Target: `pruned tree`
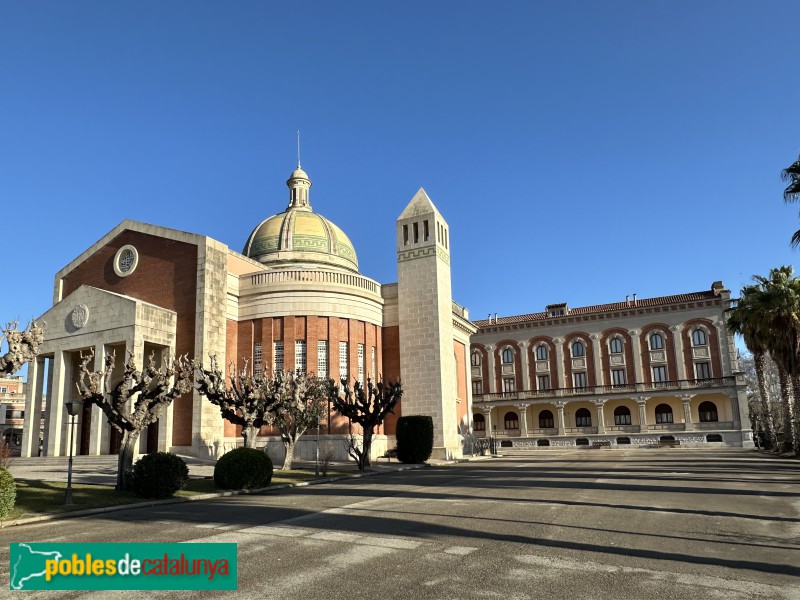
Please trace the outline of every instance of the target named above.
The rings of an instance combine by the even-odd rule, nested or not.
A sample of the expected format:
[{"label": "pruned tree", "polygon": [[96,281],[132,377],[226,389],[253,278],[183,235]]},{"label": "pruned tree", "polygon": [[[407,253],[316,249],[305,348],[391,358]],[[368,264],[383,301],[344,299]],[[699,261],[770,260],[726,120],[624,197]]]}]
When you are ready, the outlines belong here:
[{"label": "pruned tree", "polygon": [[0,377],[16,373],[24,365],[34,359],[39,351],[39,346],[43,341],[43,330],[35,321],[31,321],[23,331],[19,330],[17,320],[6,324],[5,328],[0,329],[0,353],[5,341],[6,349],[5,354],[0,355]]},{"label": "pruned tree", "polygon": [[231,365],[228,378],[230,385],[226,385],[226,377],[219,369],[216,358],[213,354],[210,358],[210,369],[205,369],[201,364],[196,367],[195,379],[198,392],[219,408],[223,418],[233,424],[241,426],[245,448],[254,448],[257,434],[261,427],[269,424],[272,418],[271,413],[275,399],[265,395],[264,383],[260,377],[253,376],[248,370],[247,360],[242,371],[238,371]]},{"label": "pruned tree", "polygon": [[[788,203],[800,201],[800,157],[781,173],[782,178],[788,184],[783,193],[784,200]],[[793,234],[791,240],[791,244],[794,248],[800,246],[800,229]]]},{"label": "pruned tree", "polygon": [[283,470],[291,469],[297,442],[308,429],[318,425],[320,418],[326,410],[333,387],[332,381],[319,378],[313,374],[302,372],[278,371],[272,376],[264,380],[262,384],[265,396],[269,399],[272,407],[269,421],[279,429],[285,452]]},{"label": "pruned tree", "polygon": [[79,396],[84,402],[96,405],[102,410],[110,425],[123,434],[119,454],[116,490],[130,490],[132,462],[141,431],[158,420],[162,410],[171,404],[174,399],[191,391],[194,368],[194,362],[186,357],[180,357],[158,368],[155,364],[154,354],[150,354],[148,366],[142,371],[137,370],[134,359],[130,352],[120,381],[115,386],[111,384],[115,361],[114,353],[106,355],[104,369],[90,372],[89,367],[94,358],[94,351],[86,355],[81,354],[79,373],[76,385]]},{"label": "pruned tree", "polygon": [[334,409],[354,423],[360,425],[362,432],[362,438],[360,444],[357,437],[351,433],[348,439],[347,447],[349,455],[357,461],[359,470],[363,470],[371,464],[371,446],[375,428],[382,424],[387,415],[393,412],[396,405],[402,396],[402,387],[400,382],[388,383],[379,382],[375,384],[368,378],[366,387],[356,380],[351,388],[347,380],[343,378],[341,382],[341,396],[338,386],[333,386],[333,392],[331,398]]}]

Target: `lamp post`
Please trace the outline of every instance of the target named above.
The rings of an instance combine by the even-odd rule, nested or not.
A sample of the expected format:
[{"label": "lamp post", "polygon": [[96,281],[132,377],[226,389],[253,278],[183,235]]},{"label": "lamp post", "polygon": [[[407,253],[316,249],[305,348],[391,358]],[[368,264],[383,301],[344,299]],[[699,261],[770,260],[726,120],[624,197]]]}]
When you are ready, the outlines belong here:
[{"label": "lamp post", "polygon": [[497,426],[493,424],[493,436],[490,443],[491,451],[492,455],[496,454],[497,431]]},{"label": "lamp post", "polygon": [[69,450],[68,473],[67,487],[66,488],[64,505],[73,505],[72,492],[72,477],[74,431],[76,423],[76,418],[82,407],[83,403],[75,400],[71,400],[65,403],[68,413],[71,418],[70,423],[70,437]]}]

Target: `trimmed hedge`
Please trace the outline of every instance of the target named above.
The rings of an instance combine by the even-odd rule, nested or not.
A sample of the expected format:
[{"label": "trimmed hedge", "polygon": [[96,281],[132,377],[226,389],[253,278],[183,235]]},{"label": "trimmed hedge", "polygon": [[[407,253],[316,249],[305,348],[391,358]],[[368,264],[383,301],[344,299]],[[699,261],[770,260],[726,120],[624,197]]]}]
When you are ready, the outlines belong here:
[{"label": "trimmed hedge", "polygon": [[273,474],[273,464],[266,452],[250,448],[237,448],[225,454],[217,461],[214,471],[214,481],[217,488],[224,489],[256,489],[268,486]]},{"label": "trimmed hedge", "polygon": [[429,459],[432,453],[434,436],[433,421],[430,416],[413,415],[411,416],[401,416],[398,420],[396,426],[397,452],[398,460],[404,463],[422,463]]},{"label": "trimmed hedge", "polygon": [[14,479],[12,475],[7,469],[0,467],[0,519],[5,518],[10,512],[14,506],[16,497],[16,487]]},{"label": "trimmed hedge", "polygon": [[188,481],[188,468],[185,462],[175,454],[163,452],[158,452],[145,455],[134,464],[132,474],[131,490],[138,496],[148,498],[167,498],[173,496],[175,492],[185,487]]}]

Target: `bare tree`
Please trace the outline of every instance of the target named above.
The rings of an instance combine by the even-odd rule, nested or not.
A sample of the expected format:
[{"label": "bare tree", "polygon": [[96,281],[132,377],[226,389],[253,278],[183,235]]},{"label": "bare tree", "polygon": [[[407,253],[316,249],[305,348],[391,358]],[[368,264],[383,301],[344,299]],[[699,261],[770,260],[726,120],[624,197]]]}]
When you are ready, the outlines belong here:
[{"label": "bare tree", "polygon": [[229,373],[230,386],[226,386],[226,378],[219,368],[215,356],[210,356],[210,369],[205,369],[201,365],[197,367],[195,377],[198,392],[205,397],[213,404],[219,407],[222,417],[231,423],[241,426],[245,448],[255,448],[256,437],[261,427],[269,424],[273,418],[271,413],[275,399],[264,394],[264,383],[260,377],[254,377],[248,370],[246,360],[243,371],[238,372],[231,366]]},{"label": "bare tree", "polygon": [[18,371],[22,366],[36,357],[39,351],[39,346],[43,341],[43,332],[41,328],[35,321],[31,321],[23,331],[18,330],[18,321],[7,323],[6,328],[0,328],[0,352],[4,341],[8,349],[5,354],[0,355],[0,376],[10,375]]},{"label": "bare tree", "polygon": [[111,380],[115,362],[114,353],[106,355],[104,369],[95,371],[89,371],[89,364],[94,360],[94,351],[86,355],[81,354],[79,375],[76,385],[79,396],[85,402],[97,405],[104,413],[110,425],[123,435],[118,459],[117,490],[129,490],[131,481],[130,474],[136,447],[141,431],[158,420],[163,408],[169,406],[174,399],[191,391],[194,362],[186,357],[180,357],[158,369],[155,364],[154,354],[150,354],[148,367],[141,371],[137,370],[134,359],[130,352],[120,381],[112,387]]},{"label": "bare tree", "polygon": [[271,423],[278,427],[285,450],[284,470],[291,469],[297,442],[308,429],[317,425],[327,406],[333,388],[332,381],[319,378],[316,375],[302,372],[278,371],[271,377],[264,380],[264,395],[271,400],[272,408]]},{"label": "bare tree", "polygon": [[334,386],[331,398],[334,408],[353,423],[360,425],[362,430],[362,439],[360,444],[357,437],[351,433],[348,439],[347,449],[349,454],[357,461],[359,470],[363,470],[371,464],[371,446],[375,428],[381,424],[389,413],[393,413],[394,408],[403,395],[401,382],[389,383],[378,382],[375,386],[368,378],[366,388],[356,380],[351,388],[344,377],[341,381],[342,389],[341,397],[338,386]]}]

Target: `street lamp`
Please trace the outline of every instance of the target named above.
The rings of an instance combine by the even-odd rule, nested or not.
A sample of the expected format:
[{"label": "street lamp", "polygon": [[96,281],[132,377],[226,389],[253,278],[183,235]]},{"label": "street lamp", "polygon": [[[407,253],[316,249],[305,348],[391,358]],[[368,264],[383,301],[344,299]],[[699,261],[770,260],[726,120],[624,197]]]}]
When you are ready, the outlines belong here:
[{"label": "street lamp", "polygon": [[491,448],[491,452],[493,455],[496,454],[497,432],[497,426],[493,424],[493,436],[490,443]]},{"label": "street lamp", "polygon": [[73,504],[72,493],[72,478],[73,456],[73,451],[74,433],[76,422],[76,418],[82,408],[83,402],[75,400],[71,400],[65,403],[68,414],[71,418],[70,423],[70,437],[69,450],[68,473],[68,479],[65,494],[65,499],[64,504],[68,506]]}]

